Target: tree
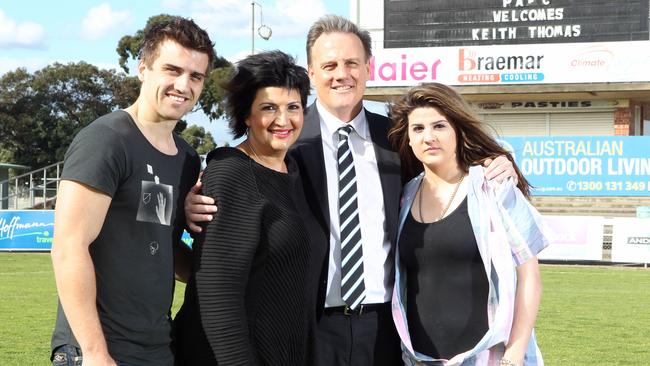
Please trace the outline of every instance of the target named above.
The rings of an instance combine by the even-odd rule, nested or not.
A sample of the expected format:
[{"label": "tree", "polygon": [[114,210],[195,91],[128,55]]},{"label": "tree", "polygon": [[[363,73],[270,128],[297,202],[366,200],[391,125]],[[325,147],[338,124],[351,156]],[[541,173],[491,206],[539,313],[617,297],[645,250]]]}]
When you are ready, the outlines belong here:
[{"label": "tree", "polygon": [[198,104],[199,107],[209,119],[211,121],[216,120],[225,115],[225,111],[223,101],[225,92],[222,86],[231,76],[233,69],[231,66],[214,69],[208,76],[205,83],[204,89],[200,97]]},{"label": "tree", "polygon": [[196,125],[191,125],[182,131],[180,135],[186,141],[201,155],[206,154],[215,148],[216,144],[210,132],[206,132],[204,128]]},{"label": "tree", "polygon": [[127,64],[130,57],[135,60],[139,60],[139,54],[145,31],[149,29],[152,25],[169,20],[174,17],[167,14],[161,14],[159,15],[150,17],[145,25],[144,29],[139,30],[133,35],[127,35],[122,37],[119,41],[116,51],[120,57],[119,60],[119,64],[126,73],[130,73]]},{"label": "tree", "polygon": [[[195,110],[202,110],[211,121],[216,120],[223,116],[225,112],[222,104],[224,92],[221,86],[230,76],[232,71],[232,64],[224,58],[217,55],[214,61],[214,68],[206,79],[203,92],[199,99]],[[174,16],[166,14],[161,14],[149,18],[144,28],[131,35],[123,36],[119,41],[116,51],[120,57],[119,63],[123,70],[128,73],[129,69],[127,63],[129,59],[138,60],[140,50],[145,32],[153,25],[163,21],[168,20]]]},{"label": "tree", "polygon": [[111,70],[101,70],[94,66],[84,62],[65,64],[54,63],[32,74],[21,68],[7,73],[0,78],[0,152],[12,162],[37,168],[62,160],[69,144],[79,130],[100,116],[119,108],[125,108],[137,98],[139,91],[139,82],[136,78]]},{"label": "tree", "polygon": [[[32,74],[21,68],[0,76],[0,160],[37,168],[63,160],[65,152],[77,132],[98,117],[120,108],[125,108],[133,103],[139,95],[140,83],[137,77],[113,70],[103,70],[84,62],[65,64],[54,63]],[[217,57],[215,68],[207,77],[203,92],[195,110],[202,110],[211,121],[219,118],[225,113],[222,105],[223,91],[220,85],[231,74],[232,66],[225,58]],[[121,67],[128,73],[126,63],[129,58],[137,59],[144,31],[139,29],[134,35],[121,37],[117,47]],[[197,149],[211,150],[215,144],[210,133],[192,130],[184,135],[191,136]],[[158,22],[169,19],[170,15],[163,14],[149,18],[144,30]],[[181,119],[174,130],[181,134],[188,124]]]}]

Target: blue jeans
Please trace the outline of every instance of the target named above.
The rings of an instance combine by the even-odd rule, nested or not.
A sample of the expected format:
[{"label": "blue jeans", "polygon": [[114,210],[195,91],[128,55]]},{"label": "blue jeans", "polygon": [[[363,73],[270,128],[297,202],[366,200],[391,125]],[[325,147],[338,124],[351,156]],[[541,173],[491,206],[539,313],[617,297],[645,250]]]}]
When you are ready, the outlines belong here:
[{"label": "blue jeans", "polygon": [[[81,351],[78,347],[71,345],[64,345],[55,349],[52,356],[52,366],[81,366],[83,358]],[[138,366],[122,362],[116,360],[117,366]]]},{"label": "blue jeans", "polygon": [[53,352],[52,357],[52,366],[78,366],[82,365],[82,357],[80,349],[72,345],[65,345],[57,347]]}]

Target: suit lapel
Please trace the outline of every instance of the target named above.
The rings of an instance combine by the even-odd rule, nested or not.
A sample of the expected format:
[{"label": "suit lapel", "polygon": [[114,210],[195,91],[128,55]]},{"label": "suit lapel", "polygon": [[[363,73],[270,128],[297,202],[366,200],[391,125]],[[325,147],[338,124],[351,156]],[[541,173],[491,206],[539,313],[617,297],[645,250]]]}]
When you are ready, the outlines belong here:
[{"label": "suit lapel", "polygon": [[386,224],[391,242],[395,241],[397,230],[397,225],[399,210],[399,200],[401,192],[401,179],[400,162],[398,154],[393,151],[388,140],[388,132],[390,128],[390,121],[385,117],[374,114],[366,111],[366,116],[372,141],[375,149],[378,169],[381,183],[384,203],[386,218]]},{"label": "suit lapel", "polygon": [[[292,149],[293,156],[298,161],[303,179],[307,179],[305,193],[308,197],[311,205],[317,204],[318,207],[312,207],[313,211],[320,214],[319,220],[323,224],[325,229],[329,232],[330,221],[327,191],[327,184],[320,126],[320,116],[314,103],[307,108],[303,128],[300,137]],[[394,241],[396,236],[400,195],[401,191],[401,176],[399,156],[392,149],[387,137],[390,126],[390,120],[385,117],[372,113],[365,111],[371,137],[376,155],[386,215],[386,222],[390,241]]]},{"label": "suit lapel", "polygon": [[306,111],[303,128],[300,136],[297,142],[292,149],[295,150],[293,155],[299,163],[303,178],[308,180],[305,193],[313,205],[315,201],[318,205],[318,209],[312,211],[321,213],[320,219],[328,232],[330,223],[327,190],[327,184],[320,126],[320,117],[314,102]]}]

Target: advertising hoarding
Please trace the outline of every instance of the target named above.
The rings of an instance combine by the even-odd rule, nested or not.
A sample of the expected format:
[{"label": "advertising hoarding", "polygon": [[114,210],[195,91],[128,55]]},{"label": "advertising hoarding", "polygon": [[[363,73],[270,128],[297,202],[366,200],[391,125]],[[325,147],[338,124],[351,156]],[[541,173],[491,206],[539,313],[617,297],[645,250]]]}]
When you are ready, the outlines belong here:
[{"label": "advertising hoarding", "polygon": [[[54,210],[0,210],[0,251],[50,251],[51,249],[54,227]],[[187,245],[191,247],[192,243],[192,239],[188,233],[184,231],[181,240]]]},{"label": "advertising hoarding", "polygon": [[613,229],[611,258],[613,262],[644,263],[650,263],[650,219],[628,218],[612,220]]},{"label": "advertising hoarding", "polygon": [[0,210],[0,251],[49,251],[51,247],[54,225],[54,210]]},{"label": "advertising hoarding", "polygon": [[553,196],[650,196],[650,137],[640,136],[550,136],[546,137],[504,137],[499,139],[500,143],[513,154],[516,163],[526,178],[534,187],[531,191],[532,195]]},{"label": "advertising hoarding", "polygon": [[606,42],[619,41],[648,40],[648,0],[623,0],[613,1],[591,0],[447,0],[423,1],[384,0],[384,48],[460,46],[548,43]]},{"label": "advertising hoarding", "polygon": [[369,87],[413,86],[429,82],[436,82],[452,85],[550,84],[613,82],[650,82],[650,41],[646,41],[594,43],[505,45],[497,46],[471,46],[455,47],[379,49],[374,51],[370,63]]},{"label": "advertising hoarding", "polygon": [[544,260],[576,260],[601,261],[603,258],[602,248],[604,219],[602,217],[586,216],[558,216],[544,215],[542,218],[543,231],[549,240],[549,246],[539,253],[538,258]]}]

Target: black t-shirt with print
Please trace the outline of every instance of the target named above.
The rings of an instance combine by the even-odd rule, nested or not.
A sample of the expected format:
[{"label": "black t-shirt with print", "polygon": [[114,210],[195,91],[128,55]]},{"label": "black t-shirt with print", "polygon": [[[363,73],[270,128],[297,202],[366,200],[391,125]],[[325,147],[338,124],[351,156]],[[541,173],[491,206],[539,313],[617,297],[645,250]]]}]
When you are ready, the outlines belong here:
[{"label": "black t-shirt with print", "polygon": [[[66,154],[62,179],[76,181],[111,196],[112,200],[99,235],[89,248],[96,274],[97,294],[97,309],[110,354],[117,361],[142,365],[173,365],[173,354],[171,348],[171,321],[169,316],[174,288],[173,255],[172,243],[179,241],[184,227],[183,199],[196,180],[200,166],[198,154],[184,141],[174,134],[178,153],[172,156],[163,154],[152,146],[142,134],[129,114],[124,111],[116,111],[98,119],[85,128],[75,137]],[[77,344],[59,303],[56,325],[52,339],[52,349],[64,344]]]}]

